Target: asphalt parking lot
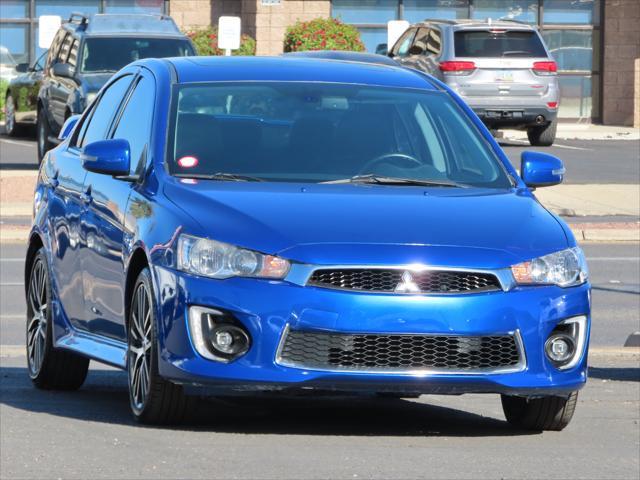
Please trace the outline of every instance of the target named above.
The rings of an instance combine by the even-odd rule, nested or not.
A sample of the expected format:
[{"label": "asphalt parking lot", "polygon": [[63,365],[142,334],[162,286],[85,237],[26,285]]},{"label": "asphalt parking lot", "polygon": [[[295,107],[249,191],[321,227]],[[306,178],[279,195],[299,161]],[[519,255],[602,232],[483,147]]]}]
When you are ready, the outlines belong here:
[{"label": "asphalt parking lot", "polygon": [[[174,428],[148,428],[134,424],[129,412],[125,373],[93,363],[84,388],[74,393],[35,391],[28,379],[24,352],[23,243],[0,243],[0,478],[425,478],[640,478],[640,353],[623,345],[632,333],[640,330],[640,246],[636,243],[583,243],[589,263],[593,288],[593,318],[589,383],[583,391],[572,423],[565,431],[540,434],[513,430],[504,420],[498,395],[434,396],[397,400],[368,397],[296,397],[266,396],[235,399],[224,398],[199,402],[186,425]],[[562,140],[553,147],[540,150],[562,157],[568,168],[566,183],[637,184],[640,162],[636,162],[639,142]],[[0,137],[0,170],[35,169],[35,143],[30,139]],[[523,141],[501,141],[511,160],[518,166],[520,152],[529,148]],[[26,217],[0,218],[5,225],[25,223]]]}]

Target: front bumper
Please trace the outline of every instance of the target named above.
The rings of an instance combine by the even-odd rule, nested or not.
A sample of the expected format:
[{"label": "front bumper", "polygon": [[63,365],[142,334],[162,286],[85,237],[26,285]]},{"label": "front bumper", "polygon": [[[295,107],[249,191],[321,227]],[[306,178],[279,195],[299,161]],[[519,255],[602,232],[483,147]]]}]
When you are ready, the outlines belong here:
[{"label": "front bumper", "polygon": [[[326,390],[357,391],[394,391],[424,393],[455,394],[478,392],[505,393],[517,395],[565,395],[582,387],[586,382],[587,346],[577,366],[561,372],[550,364],[543,352],[545,340],[560,320],[580,315],[590,315],[590,288],[588,284],[567,289],[556,287],[529,287],[497,292],[441,296],[412,296],[357,293],[301,286],[282,281],[236,278],[224,280],[204,279],[156,266],[153,270],[156,282],[160,317],[159,334],[159,373],[174,382],[213,391],[315,388]],[[333,372],[283,366],[276,361],[279,344],[286,328],[311,331],[362,333],[488,335],[519,331],[527,360],[522,371],[509,373],[455,374]],[[245,355],[227,364],[205,359],[196,352],[190,339],[187,315],[189,305],[214,307],[232,314],[250,333],[253,345]]]}]

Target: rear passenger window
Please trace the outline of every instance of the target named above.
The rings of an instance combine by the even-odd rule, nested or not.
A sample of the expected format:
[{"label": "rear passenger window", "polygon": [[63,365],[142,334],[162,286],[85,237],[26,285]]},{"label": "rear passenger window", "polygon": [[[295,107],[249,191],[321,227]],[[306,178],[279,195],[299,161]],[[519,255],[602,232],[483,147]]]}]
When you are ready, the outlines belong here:
[{"label": "rear passenger window", "polygon": [[144,167],[146,148],[148,144],[150,135],[153,116],[155,93],[155,84],[153,78],[142,77],[138,82],[123,111],[120,117],[119,122],[113,134],[113,138],[119,138],[128,140],[131,148],[131,174],[140,173]]},{"label": "rear passenger window", "polygon": [[73,41],[72,35],[67,35],[64,41],[61,46],[60,50],[57,57],[56,63],[63,63],[67,62],[69,51],[71,50],[71,46]]},{"label": "rear passenger window", "polygon": [[459,31],[455,33],[455,57],[495,57],[499,58],[506,57],[547,57],[547,54],[539,37],[536,32],[530,31],[509,31],[501,29],[494,30],[472,31]]},{"label": "rear passenger window", "polygon": [[72,44],[69,53],[67,60],[67,63],[71,65],[75,71],[75,69],[77,64],[77,57],[78,53],[79,43],[78,39],[75,39]]},{"label": "rear passenger window", "polygon": [[86,119],[79,133],[77,145],[81,148],[90,143],[100,140],[105,139],[112,120],[127,91],[132,79],[132,75],[125,75],[114,82],[104,91],[93,110],[91,116]]},{"label": "rear passenger window", "polygon": [[423,51],[425,55],[439,55],[441,50],[441,42],[440,35],[439,31],[433,29],[421,28],[418,32],[414,45],[420,47]]},{"label": "rear passenger window", "polygon": [[46,67],[47,69],[51,67],[57,60],[60,47],[65,37],[66,33],[64,30],[59,30],[54,39],[51,45],[47,56]]}]

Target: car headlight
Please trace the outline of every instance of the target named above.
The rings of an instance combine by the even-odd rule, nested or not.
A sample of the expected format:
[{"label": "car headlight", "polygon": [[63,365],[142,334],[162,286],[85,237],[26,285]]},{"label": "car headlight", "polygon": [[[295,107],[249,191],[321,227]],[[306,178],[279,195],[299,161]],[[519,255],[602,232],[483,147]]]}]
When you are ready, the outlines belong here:
[{"label": "car headlight", "polygon": [[96,92],[89,92],[91,93],[87,93],[85,97],[85,108],[89,106],[93,101],[96,98],[97,94]]},{"label": "car headlight", "polygon": [[579,247],[575,247],[546,255],[526,262],[512,266],[511,269],[516,283],[521,284],[550,284],[557,285],[561,287],[568,287],[582,284],[588,280],[588,269],[584,254]]},{"label": "car headlight", "polygon": [[213,240],[186,235],[181,235],[178,241],[177,256],[178,269],[189,273],[213,278],[222,279],[233,277],[252,277],[282,279],[287,275],[290,265],[288,261],[279,257],[260,253]]}]

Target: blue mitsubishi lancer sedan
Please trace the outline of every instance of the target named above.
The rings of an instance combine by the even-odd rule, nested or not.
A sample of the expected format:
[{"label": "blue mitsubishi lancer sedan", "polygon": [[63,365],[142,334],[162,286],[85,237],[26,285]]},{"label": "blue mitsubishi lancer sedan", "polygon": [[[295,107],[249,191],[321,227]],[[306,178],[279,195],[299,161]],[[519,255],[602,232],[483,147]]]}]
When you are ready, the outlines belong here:
[{"label": "blue mitsubishi lancer sedan", "polygon": [[537,201],[533,190],[563,181],[563,162],[545,153],[524,152],[518,173],[484,126],[459,97],[440,82],[420,72],[393,66],[311,58],[193,58],[135,61],[114,76],[81,117],[70,117],[60,134],[61,144],[46,154],[38,176],[26,262],[28,372],[36,388],[76,389],[83,385],[91,359],[127,370],[131,411],[137,420],[146,423],[180,422],[196,396],[245,392],[310,390],[406,397],[428,394],[499,393],[507,421],[520,429],[561,430],[569,423],[586,378],[590,315],[590,288],[584,255],[566,224]]}]

